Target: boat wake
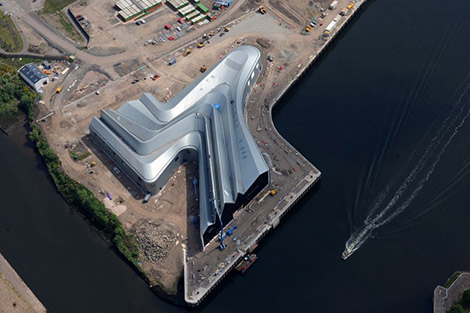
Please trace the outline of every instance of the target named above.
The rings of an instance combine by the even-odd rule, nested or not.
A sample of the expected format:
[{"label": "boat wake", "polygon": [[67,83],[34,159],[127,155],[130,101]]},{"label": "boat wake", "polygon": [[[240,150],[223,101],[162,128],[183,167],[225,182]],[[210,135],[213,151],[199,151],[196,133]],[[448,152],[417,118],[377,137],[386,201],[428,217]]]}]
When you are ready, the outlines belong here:
[{"label": "boat wake", "polygon": [[397,189],[392,194],[390,185],[381,193],[372,206],[363,224],[360,228],[355,229],[346,243],[342,258],[347,259],[365,243],[368,239],[373,237],[376,229],[388,223],[408,208],[432,175],[442,156],[451,142],[465,123],[470,115],[470,106],[466,105],[470,102],[470,98],[468,94],[470,87],[470,82],[469,82],[453,106],[448,116],[442,124],[419,160],[405,179],[399,184]]}]

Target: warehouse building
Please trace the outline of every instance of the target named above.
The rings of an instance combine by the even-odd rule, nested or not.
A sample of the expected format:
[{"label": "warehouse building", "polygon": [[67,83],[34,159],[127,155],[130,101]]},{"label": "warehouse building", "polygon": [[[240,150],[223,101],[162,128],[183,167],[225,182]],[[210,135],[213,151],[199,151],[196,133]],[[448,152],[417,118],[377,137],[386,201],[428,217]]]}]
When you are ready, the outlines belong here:
[{"label": "warehouse building", "polygon": [[145,193],[154,195],[160,192],[180,165],[189,162],[196,162],[199,166],[199,177],[196,184],[199,202],[199,225],[201,241],[204,247],[219,231],[221,224],[225,224],[232,219],[233,212],[241,206],[249,203],[269,182],[269,169],[246,124],[244,108],[249,94],[261,71],[261,55],[258,49],[250,46],[242,46],[233,51],[167,103],[161,103],[152,94],[144,93],[139,100],[129,101],[117,110],[101,110],[99,118],[94,117],[89,126],[91,137],[97,144]]},{"label": "warehouse building", "polygon": [[197,8],[204,14],[205,14],[209,13],[209,9],[205,6],[203,4],[199,3],[198,5],[197,3]]},{"label": "warehouse building", "polygon": [[209,13],[209,9],[203,5],[198,2],[194,1],[197,7],[192,4],[187,0],[167,0],[167,3],[189,22],[195,24],[207,19],[205,14]]},{"label": "warehouse building", "polygon": [[49,77],[45,74],[37,67],[32,63],[29,63],[20,68],[19,71],[20,76],[33,88],[38,92],[42,93],[42,87],[49,82]]},{"label": "warehouse building", "polygon": [[167,0],[168,5],[169,4],[177,11],[191,4],[189,2],[188,0]]},{"label": "warehouse building", "polygon": [[162,5],[162,0],[120,0],[115,3],[115,7],[116,7],[118,11],[118,15],[122,20],[126,22],[143,16],[151,12]]}]

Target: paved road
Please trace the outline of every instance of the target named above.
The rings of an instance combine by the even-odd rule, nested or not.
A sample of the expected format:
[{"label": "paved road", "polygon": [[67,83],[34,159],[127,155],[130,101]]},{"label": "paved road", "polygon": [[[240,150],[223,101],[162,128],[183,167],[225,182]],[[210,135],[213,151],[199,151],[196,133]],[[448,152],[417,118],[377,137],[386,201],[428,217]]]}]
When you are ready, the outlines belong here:
[{"label": "paved road", "polygon": [[[85,51],[77,48],[76,43],[63,35],[44,22],[31,8],[24,0],[22,0],[18,3],[13,0],[5,0],[4,5],[6,9],[16,17],[18,17],[50,42],[54,46],[62,50],[68,54],[75,54],[82,62],[90,64],[95,64],[105,68],[110,65],[140,56],[144,59],[149,56],[160,57],[173,51],[177,50],[193,41],[207,31],[207,26],[201,27],[184,38],[166,45],[164,50],[158,52],[139,46],[135,49],[119,54],[108,56],[96,56]],[[231,18],[231,14],[226,14],[214,22],[209,24],[211,29],[219,27],[225,24]],[[230,11],[234,12],[244,4],[247,0],[240,0],[234,4]]]}]

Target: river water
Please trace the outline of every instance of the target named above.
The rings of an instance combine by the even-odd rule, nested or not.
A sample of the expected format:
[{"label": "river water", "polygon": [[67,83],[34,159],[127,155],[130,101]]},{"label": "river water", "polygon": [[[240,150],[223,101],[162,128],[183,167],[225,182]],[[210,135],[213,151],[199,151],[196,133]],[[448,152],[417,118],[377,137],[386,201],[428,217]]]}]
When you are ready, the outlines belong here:
[{"label": "river water", "polygon": [[[231,275],[196,312],[377,312],[404,313],[431,312],[433,287],[443,283],[456,270],[468,270],[470,262],[470,239],[467,229],[470,224],[470,166],[470,123],[467,119],[470,108],[470,1],[455,0],[450,3],[434,0],[372,0],[322,58],[289,93],[276,109],[274,119],[280,132],[323,172],[321,184],[306,196],[258,249],[259,259],[244,277]],[[0,135],[0,187],[2,198],[0,206],[0,250],[50,312],[185,312],[157,298],[133,271],[57,194],[39,159],[20,132],[9,137]],[[357,249],[347,261],[340,260],[346,243],[353,243]]]}]

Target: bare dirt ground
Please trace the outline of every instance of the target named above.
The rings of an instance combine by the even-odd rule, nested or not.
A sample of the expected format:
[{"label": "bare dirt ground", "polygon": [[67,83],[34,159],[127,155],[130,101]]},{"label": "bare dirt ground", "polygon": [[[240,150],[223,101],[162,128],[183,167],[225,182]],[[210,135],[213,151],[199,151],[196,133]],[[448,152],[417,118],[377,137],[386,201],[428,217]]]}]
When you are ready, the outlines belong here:
[{"label": "bare dirt ground", "polygon": [[[146,40],[154,38],[158,32],[164,33],[164,25],[169,24],[176,24],[178,17],[174,11],[170,9],[167,5],[163,5],[147,16],[145,16],[146,24],[137,26],[133,20],[126,23],[122,22],[117,16],[117,12],[114,7],[114,0],[89,0],[87,6],[73,6],[71,9],[75,16],[81,15],[85,18],[84,22],[89,22],[85,29],[90,36],[90,40],[88,47],[91,53],[99,55],[113,54],[117,54],[125,50],[132,49],[137,46],[142,46]],[[93,48],[97,49],[96,53]]]},{"label": "bare dirt ground", "polygon": [[[235,22],[228,33],[220,37],[218,32],[203,49],[193,48],[193,52],[187,57],[182,56],[183,48],[154,62],[148,66],[101,89],[99,96],[92,92],[80,99],[80,90],[87,89],[91,82],[98,83],[102,76],[90,73],[86,74],[71,98],[67,100],[70,104],[63,108],[61,113],[54,115],[48,123],[47,133],[51,143],[59,154],[67,172],[89,188],[103,201],[109,209],[118,215],[128,231],[136,234],[141,248],[142,267],[149,275],[152,283],[161,285],[171,293],[176,291],[176,285],[182,269],[182,245],[187,244],[187,231],[196,228],[188,222],[188,207],[193,210],[198,206],[189,204],[191,197],[186,196],[191,192],[191,182],[186,184],[186,167],[179,170],[161,193],[147,204],[142,204],[142,194],[98,148],[86,137],[86,131],[92,117],[99,115],[99,109],[117,109],[127,101],[138,98],[144,92],[150,92],[163,102],[170,99],[201,74],[198,69],[203,65],[210,67],[239,45],[250,44],[257,46],[266,57],[268,52],[278,57],[287,71],[307,46],[303,43],[298,43],[298,38],[292,37],[292,31],[268,15],[261,18],[259,14],[252,13],[244,19]],[[92,155],[81,161],[74,161],[65,147],[66,143],[83,140]],[[122,77],[140,65],[133,59],[114,67]],[[163,238],[162,234],[166,234],[167,240],[163,242],[152,242],[150,238]],[[178,62],[170,68],[167,63],[171,57],[176,57]],[[199,243],[197,231],[191,241],[193,246]],[[149,77],[157,72],[161,77],[154,81]],[[106,191],[112,195],[113,201],[106,198]],[[90,168],[90,162],[97,162],[96,167]],[[259,27],[253,28],[253,23],[257,23]],[[134,84],[130,83],[136,79],[140,81]],[[256,32],[249,31],[256,28]]]},{"label": "bare dirt ground", "polygon": [[[89,0],[87,6],[73,7],[74,14],[85,16],[90,22],[90,51],[97,55],[114,54],[110,59],[121,59],[110,67],[104,68],[108,75],[90,70],[90,65],[80,63],[55,85],[45,88],[43,112],[55,111],[42,125],[50,144],[58,154],[68,174],[89,188],[106,206],[119,217],[127,231],[136,235],[139,243],[142,265],[152,284],[156,284],[171,294],[176,292],[176,286],[182,270],[182,249],[188,245],[195,249],[200,249],[199,236],[192,219],[197,213],[198,208],[192,189],[192,178],[198,173],[195,164],[188,164],[177,171],[160,194],[154,197],[146,204],[142,204],[143,194],[97,146],[88,137],[88,126],[92,118],[99,115],[100,110],[118,109],[127,101],[139,98],[143,92],[153,93],[160,101],[166,101],[174,96],[201,74],[199,70],[203,65],[209,68],[231,51],[240,45],[249,44],[255,46],[261,51],[265,68],[258,82],[253,88],[247,109],[248,123],[258,144],[267,150],[268,135],[260,133],[259,125],[266,112],[263,105],[270,102],[299,72],[302,65],[307,64],[313,52],[325,43],[319,37],[321,30],[314,31],[306,37],[300,34],[313,16],[318,19],[321,7],[326,7],[329,1],[318,0],[314,3],[302,0],[291,0],[288,5],[278,0],[258,0],[235,3],[231,9],[217,13],[218,18],[231,28],[227,33],[220,27],[202,26],[186,33],[178,41],[160,43],[156,45],[145,45],[145,41],[159,34],[166,23],[176,26],[177,15],[165,5],[146,18],[147,24],[138,26],[131,22],[124,24],[116,18],[112,0]],[[70,145],[80,141],[91,155],[81,160],[71,158]],[[203,32],[208,33],[215,30],[215,35],[200,49],[195,47]],[[67,87],[52,104],[47,101],[59,83]],[[264,5],[268,12],[264,15],[254,12],[258,5]],[[125,50],[126,59],[112,53]],[[192,53],[184,58],[183,53],[188,48],[192,48]],[[169,66],[168,61],[172,58],[178,59],[176,64]],[[287,175],[296,170],[278,169]],[[274,57],[274,62],[266,62],[267,55]],[[212,1],[204,0],[206,6],[211,7]],[[150,79],[156,74],[161,76],[155,80]],[[272,162],[279,162],[274,155]],[[112,200],[107,197],[106,192],[112,196]]]},{"label": "bare dirt ground", "polygon": [[104,74],[92,70],[85,73],[80,83],[77,87],[72,93],[69,99],[72,101],[82,98],[85,95],[94,92],[100,88],[106,85],[109,80]]}]

